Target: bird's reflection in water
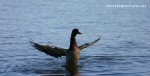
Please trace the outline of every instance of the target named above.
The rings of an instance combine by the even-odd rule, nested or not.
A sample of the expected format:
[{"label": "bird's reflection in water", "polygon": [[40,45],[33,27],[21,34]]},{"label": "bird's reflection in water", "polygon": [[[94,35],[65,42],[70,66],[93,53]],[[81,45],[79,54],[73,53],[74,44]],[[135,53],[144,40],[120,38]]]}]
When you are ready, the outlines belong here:
[{"label": "bird's reflection in water", "polygon": [[72,65],[64,67],[66,68],[66,75],[75,76],[80,76],[79,70],[79,66],[77,65]]}]

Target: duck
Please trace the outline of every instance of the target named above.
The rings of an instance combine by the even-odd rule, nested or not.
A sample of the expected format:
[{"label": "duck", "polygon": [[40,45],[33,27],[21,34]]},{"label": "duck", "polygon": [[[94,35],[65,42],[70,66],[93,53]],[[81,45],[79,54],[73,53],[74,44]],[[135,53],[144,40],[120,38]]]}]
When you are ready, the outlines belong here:
[{"label": "duck", "polygon": [[63,57],[65,56],[66,57],[66,61],[65,65],[68,66],[76,65],[78,62],[80,58],[80,51],[83,50],[83,49],[93,45],[100,40],[100,37],[97,39],[91,42],[86,43],[82,45],[78,46],[76,40],[76,36],[80,34],[83,34],[78,30],[80,29],[74,28],[72,31],[70,39],[70,45],[68,49],[61,48],[56,46],[48,45],[44,45],[31,41],[30,42],[34,48],[42,52],[43,52],[48,55],[56,58]]}]

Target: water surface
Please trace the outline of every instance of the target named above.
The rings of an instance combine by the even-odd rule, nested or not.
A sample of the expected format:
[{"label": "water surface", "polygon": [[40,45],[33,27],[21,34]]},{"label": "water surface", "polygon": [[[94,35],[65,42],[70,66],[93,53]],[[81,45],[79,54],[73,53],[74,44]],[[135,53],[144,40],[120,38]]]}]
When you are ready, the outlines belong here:
[{"label": "water surface", "polygon": [[[40,52],[33,48],[28,41],[32,39],[34,41],[43,44],[47,44],[54,45],[59,47],[68,48],[69,46],[70,33],[73,28],[79,28],[83,34],[77,37],[78,45],[88,42],[92,41],[101,36],[101,41],[96,44],[96,45],[81,51],[81,58],[79,62],[78,75],[107,76],[149,76],[150,74],[150,41],[150,17],[149,13],[150,13],[149,7],[150,1],[146,0],[128,0],[124,1],[120,0],[62,0],[38,0],[34,1],[30,0],[0,0],[0,65],[0,74],[8,76],[12,75],[17,76],[22,76],[27,75],[31,76],[44,75],[66,75],[66,70],[62,66],[65,62],[65,58],[61,58],[57,59]],[[145,4],[148,6],[144,8],[109,8],[105,6],[108,4]]]}]

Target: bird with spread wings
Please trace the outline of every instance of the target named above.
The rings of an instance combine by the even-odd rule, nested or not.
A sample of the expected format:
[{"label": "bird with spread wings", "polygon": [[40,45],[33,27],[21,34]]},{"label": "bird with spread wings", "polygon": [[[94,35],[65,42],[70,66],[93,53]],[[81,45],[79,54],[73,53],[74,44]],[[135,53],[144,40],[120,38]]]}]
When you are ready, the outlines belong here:
[{"label": "bird with spread wings", "polygon": [[73,29],[71,34],[70,41],[70,45],[69,49],[66,49],[54,46],[48,45],[44,45],[36,43],[32,41],[30,41],[30,42],[34,48],[38,49],[38,50],[47,54],[56,58],[64,56],[66,56],[66,63],[71,64],[77,64],[78,61],[80,57],[80,51],[83,49],[93,45],[94,44],[100,40],[100,38],[97,39],[91,42],[83,44],[84,45],[79,46],[77,45],[76,40],[75,38],[77,34],[83,34],[77,29]]},{"label": "bird with spread wings", "polygon": [[[36,43],[32,41],[30,41],[30,42],[34,48],[38,49],[38,50],[47,54],[48,55],[52,56],[56,58],[64,56],[66,56],[67,50],[68,50],[70,49],[66,49],[54,46],[48,45],[43,45]],[[91,42],[83,44],[84,45],[78,46],[80,49],[81,50],[90,46],[91,46],[100,40],[100,38],[97,39]]]}]

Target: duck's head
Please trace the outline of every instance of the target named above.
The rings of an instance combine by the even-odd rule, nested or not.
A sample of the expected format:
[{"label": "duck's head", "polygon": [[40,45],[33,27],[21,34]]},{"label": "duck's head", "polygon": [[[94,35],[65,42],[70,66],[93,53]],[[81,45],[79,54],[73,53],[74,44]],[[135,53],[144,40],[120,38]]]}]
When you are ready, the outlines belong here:
[{"label": "duck's head", "polygon": [[71,38],[72,37],[76,37],[77,34],[81,34],[83,33],[79,32],[79,30],[75,28],[75,29],[72,30]]}]

